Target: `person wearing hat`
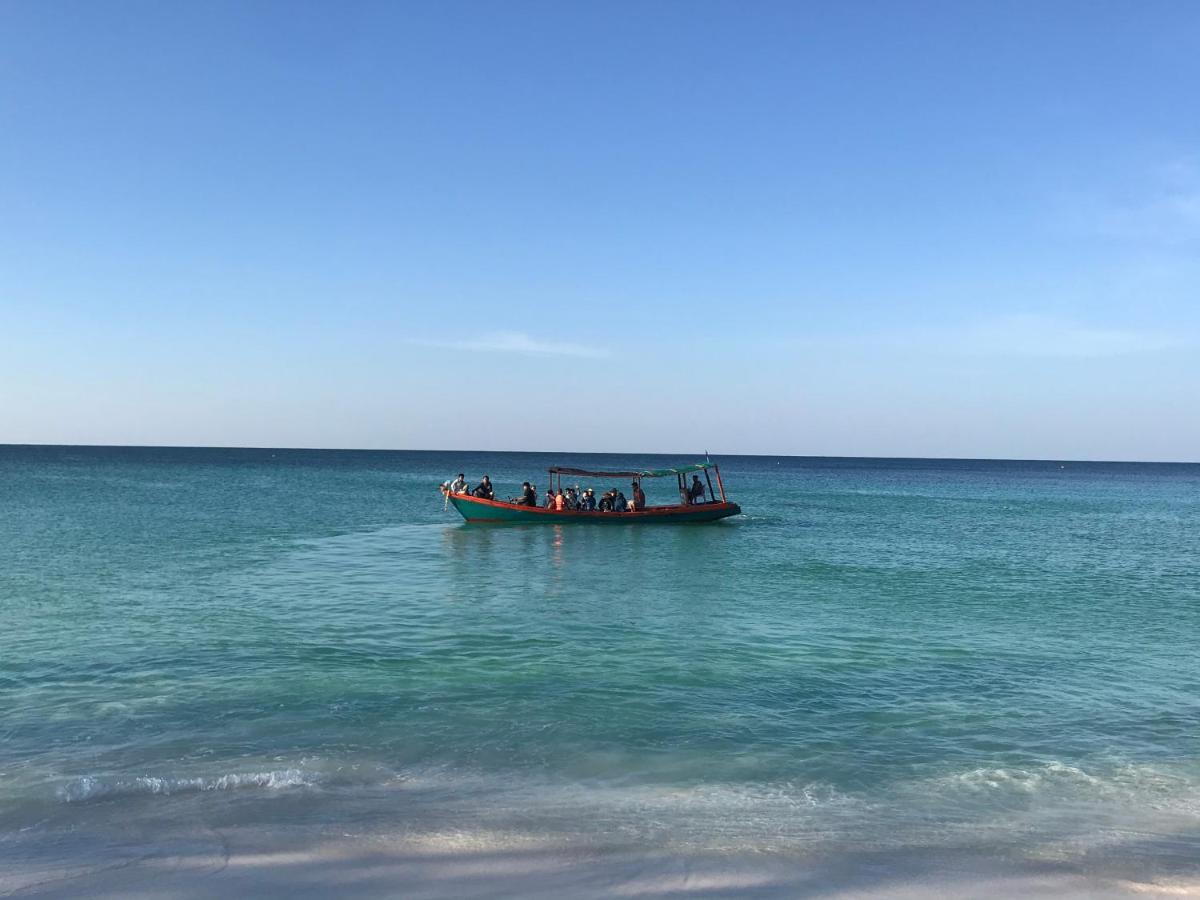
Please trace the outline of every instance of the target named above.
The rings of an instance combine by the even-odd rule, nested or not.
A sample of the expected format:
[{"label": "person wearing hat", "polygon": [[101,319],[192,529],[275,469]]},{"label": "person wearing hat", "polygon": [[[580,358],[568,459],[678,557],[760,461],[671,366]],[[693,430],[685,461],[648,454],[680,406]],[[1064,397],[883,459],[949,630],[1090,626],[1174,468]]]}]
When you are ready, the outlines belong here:
[{"label": "person wearing hat", "polygon": [[602,512],[613,512],[613,492],[609,491],[602,495],[598,503],[598,510]]}]

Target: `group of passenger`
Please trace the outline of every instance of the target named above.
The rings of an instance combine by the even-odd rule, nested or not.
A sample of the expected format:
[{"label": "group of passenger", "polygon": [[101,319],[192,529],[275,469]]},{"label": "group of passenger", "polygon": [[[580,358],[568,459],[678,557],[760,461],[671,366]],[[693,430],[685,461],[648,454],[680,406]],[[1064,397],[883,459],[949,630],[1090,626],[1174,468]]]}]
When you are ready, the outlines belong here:
[{"label": "group of passenger", "polygon": [[[627,499],[623,492],[616,488],[611,489],[597,498],[593,488],[582,489],[577,485],[558,490],[546,489],[542,508],[558,511],[628,512],[645,508],[645,496],[638,484],[634,482],[632,488],[633,500]],[[520,505],[534,506],[536,502],[527,502],[526,498],[532,501],[536,498],[536,490],[528,483],[524,484],[528,491],[522,498],[511,501]]]},{"label": "group of passenger", "polygon": [[453,480],[444,486],[448,493],[462,495],[467,495],[489,500],[495,500],[494,489],[488,475],[483,475],[480,483],[473,490],[466,481],[464,473],[458,473]]},{"label": "group of passenger", "polygon": [[[560,511],[632,512],[647,509],[646,496],[638,479],[631,481],[631,498],[627,498],[619,488],[612,488],[597,499],[591,487],[581,490],[578,485],[555,491],[547,488],[542,508]],[[454,480],[442,485],[449,494],[467,495],[488,500],[495,500],[495,492],[488,475],[483,475],[479,484],[473,490],[466,480],[464,473],[458,473]],[[684,489],[681,498],[686,506],[705,502],[705,487],[694,474],[692,484]],[[522,494],[518,497],[510,498],[508,502],[515,505],[533,507],[539,507],[536,486],[527,481],[522,483]]]}]

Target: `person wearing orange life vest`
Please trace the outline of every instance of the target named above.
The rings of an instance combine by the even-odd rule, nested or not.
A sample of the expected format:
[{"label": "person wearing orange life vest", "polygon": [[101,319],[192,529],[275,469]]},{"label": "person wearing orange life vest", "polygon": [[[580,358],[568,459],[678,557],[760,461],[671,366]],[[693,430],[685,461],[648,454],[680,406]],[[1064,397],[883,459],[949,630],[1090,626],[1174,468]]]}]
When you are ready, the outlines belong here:
[{"label": "person wearing orange life vest", "polygon": [[564,511],[566,508],[566,503],[563,491],[560,489],[555,496],[554,501],[554,509],[557,511]]}]

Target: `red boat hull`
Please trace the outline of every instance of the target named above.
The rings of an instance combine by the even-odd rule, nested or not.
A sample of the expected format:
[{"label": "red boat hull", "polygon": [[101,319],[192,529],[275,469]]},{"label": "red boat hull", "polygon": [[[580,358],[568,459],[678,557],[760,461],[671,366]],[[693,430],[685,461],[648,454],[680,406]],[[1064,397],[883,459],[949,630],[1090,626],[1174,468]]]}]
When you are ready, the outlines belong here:
[{"label": "red boat hull", "polygon": [[501,501],[487,500],[466,495],[449,495],[449,501],[468,523],[511,524],[543,523],[548,524],[581,523],[608,524],[693,523],[710,522],[740,514],[741,510],[739,504],[728,502],[708,503],[685,506],[650,507],[644,510],[620,513],[592,511],[565,511],[519,505]]}]

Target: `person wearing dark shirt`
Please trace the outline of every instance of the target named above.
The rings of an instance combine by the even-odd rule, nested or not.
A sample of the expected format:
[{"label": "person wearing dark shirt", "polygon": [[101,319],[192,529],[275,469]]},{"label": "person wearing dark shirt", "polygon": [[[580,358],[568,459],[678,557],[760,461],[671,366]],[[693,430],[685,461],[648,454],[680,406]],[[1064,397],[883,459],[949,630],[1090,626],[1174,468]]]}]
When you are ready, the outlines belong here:
[{"label": "person wearing dark shirt", "polygon": [[627,499],[623,493],[617,490],[613,500],[613,510],[616,512],[628,512],[629,506]]},{"label": "person wearing dark shirt", "polygon": [[596,501],[593,489],[589,488],[584,491],[584,492],[580,500],[580,508],[589,511],[594,511],[596,508]]},{"label": "person wearing dark shirt", "polygon": [[613,512],[613,498],[611,492],[606,492],[600,499],[598,505],[598,510],[602,512]]},{"label": "person wearing dark shirt", "polygon": [[700,480],[698,475],[693,475],[693,479],[688,491],[688,497],[689,503],[705,503],[705,489]]},{"label": "person wearing dark shirt", "polygon": [[522,486],[523,490],[521,497],[514,501],[517,505],[537,507],[537,498],[535,488],[528,482],[524,482]]},{"label": "person wearing dark shirt", "polygon": [[491,500],[494,499],[494,491],[488,475],[484,475],[481,482],[473,492],[473,496],[478,498]]},{"label": "person wearing dark shirt", "polygon": [[646,506],[646,497],[639,481],[632,481],[633,506],[635,510],[643,510]]}]

